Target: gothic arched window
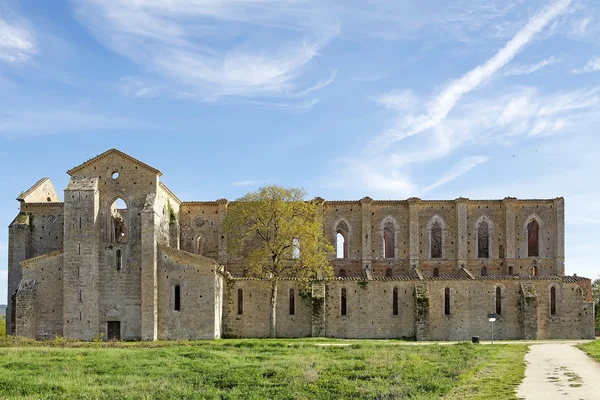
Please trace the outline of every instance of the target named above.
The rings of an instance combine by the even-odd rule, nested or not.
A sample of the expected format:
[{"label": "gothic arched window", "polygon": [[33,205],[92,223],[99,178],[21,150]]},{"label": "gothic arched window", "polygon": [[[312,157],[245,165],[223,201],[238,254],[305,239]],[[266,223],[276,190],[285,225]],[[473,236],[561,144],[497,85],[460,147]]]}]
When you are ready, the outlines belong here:
[{"label": "gothic arched window", "polygon": [[442,258],[442,227],[440,221],[435,221],[432,226],[431,231],[431,253],[430,258]]},{"label": "gothic arched window", "polygon": [[295,315],[295,291],[292,287],[290,290],[289,288],[289,315]]},{"label": "gothic arched window", "polygon": [[398,289],[399,288],[395,287],[393,289],[392,299],[393,315],[397,315],[399,314],[398,297]]},{"label": "gothic arched window", "polygon": [[552,315],[556,315],[556,289],[553,285],[550,290],[550,314]]},{"label": "gothic arched window", "polygon": [[444,314],[446,315],[450,315],[450,288],[446,287],[444,293]]},{"label": "gothic arched window", "polygon": [[347,314],[347,308],[346,289],[344,288],[341,289],[340,298],[340,312],[342,316],[348,315]]},{"label": "gothic arched window", "polygon": [[243,301],[243,289],[239,288],[237,292],[237,313],[238,315],[242,315],[243,313],[244,299]]},{"label": "gothic arched window", "polygon": [[500,287],[497,287],[496,289],[495,308],[495,313],[499,315],[503,314],[502,313],[501,298],[501,291],[502,291]]},{"label": "gothic arched window", "polygon": [[528,257],[539,257],[539,245],[538,241],[539,231],[539,226],[537,220],[533,220],[527,225],[528,247]]},{"label": "gothic arched window", "polygon": [[348,237],[349,227],[345,221],[340,221],[336,228],[336,252],[337,258],[349,258],[348,245]]},{"label": "gothic arched window", "polygon": [[178,285],[176,285],[174,289],[174,310],[176,311],[180,311],[181,309],[181,299],[180,286]]},{"label": "gothic arched window", "polygon": [[479,224],[478,231],[478,258],[489,258],[489,229],[487,221],[483,221]]},{"label": "gothic arched window", "polygon": [[395,237],[394,226],[391,221],[387,221],[384,226],[383,234],[384,248],[384,258],[395,258]]}]

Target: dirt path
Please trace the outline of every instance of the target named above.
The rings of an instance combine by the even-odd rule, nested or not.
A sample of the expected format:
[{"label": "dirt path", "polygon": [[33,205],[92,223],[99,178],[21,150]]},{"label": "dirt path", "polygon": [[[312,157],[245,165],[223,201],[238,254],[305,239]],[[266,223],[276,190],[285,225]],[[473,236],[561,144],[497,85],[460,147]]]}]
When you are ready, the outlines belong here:
[{"label": "dirt path", "polygon": [[535,344],[530,346],[530,350],[524,358],[527,364],[524,380],[517,390],[517,396],[521,399],[531,400],[576,399],[595,400],[600,399],[600,391],[598,387],[600,380],[600,365],[591,359],[582,351],[572,346],[576,343],[554,343],[550,344]]}]

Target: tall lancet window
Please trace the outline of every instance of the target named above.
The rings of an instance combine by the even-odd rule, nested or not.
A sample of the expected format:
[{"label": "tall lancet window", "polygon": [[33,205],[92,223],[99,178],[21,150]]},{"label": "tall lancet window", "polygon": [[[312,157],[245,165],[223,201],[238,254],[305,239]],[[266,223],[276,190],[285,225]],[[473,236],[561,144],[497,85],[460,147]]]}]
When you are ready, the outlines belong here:
[{"label": "tall lancet window", "polygon": [[478,231],[478,258],[489,258],[489,229],[487,221],[483,221],[479,224]]},{"label": "tall lancet window", "polygon": [[432,226],[431,231],[431,258],[442,258],[442,227],[440,221],[435,221]]},{"label": "tall lancet window", "polygon": [[528,257],[539,257],[539,245],[538,240],[539,230],[539,226],[536,220],[532,220],[527,226],[528,244]]},{"label": "tall lancet window", "polygon": [[349,227],[345,221],[340,221],[336,228],[336,252],[337,258],[341,259],[349,257],[348,244],[348,237]]},{"label": "tall lancet window", "polygon": [[109,241],[113,243],[123,244],[127,243],[127,236],[128,232],[126,223],[127,219],[128,211],[126,203],[122,199],[118,198],[111,204],[109,215],[109,223],[107,229],[107,233],[109,237]]},{"label": "tall lancet window", "polygon": [[393,223],[390,221],[386,221],[383,232],[384,246],[384,258],[395,258],[395,235]]}]

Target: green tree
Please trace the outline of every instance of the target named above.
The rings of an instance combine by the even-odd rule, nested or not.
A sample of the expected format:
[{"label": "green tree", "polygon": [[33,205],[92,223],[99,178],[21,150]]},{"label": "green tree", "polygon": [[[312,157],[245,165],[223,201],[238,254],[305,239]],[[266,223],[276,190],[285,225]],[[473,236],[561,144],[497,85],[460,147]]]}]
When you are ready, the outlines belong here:
[{"label": "green tree", "polygon": [[600,331],[600,278],[598,278],[592,281],[592,294],[594,302],[595,310],[595,329],[596,331]]},{"label": "green tree", "polygon": [[270,337],[276,337],[276,311],[278,282],[282,276],[294,276],[305,286],[317,276],[327,277],[334,273],[328,259],[334,250],[323,234],[321,204],[314,201],[308,202],[304,200],[306,193],[304,189],[286,188],[274,185],[261,188],[255,192],[249,193],[229,205],[223,225],[228,241],[228,249],[233,256],[243,255],[250,275],[264,278],[270,285]]},{"label": "green tree", "polygon": [[4,315],[0,315],[0,337],[2,337],[6,336],[6,319]]}]

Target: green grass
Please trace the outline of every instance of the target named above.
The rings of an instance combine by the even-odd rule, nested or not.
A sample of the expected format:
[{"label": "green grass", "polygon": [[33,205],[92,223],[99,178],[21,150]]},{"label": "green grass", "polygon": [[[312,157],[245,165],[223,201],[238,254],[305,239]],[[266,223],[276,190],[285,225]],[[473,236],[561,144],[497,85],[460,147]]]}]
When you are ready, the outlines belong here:
[{"label": "green grass", "polygon": [[467,373],[462,376],[459,383],[448,395],[443,398],[447,399],[516,399],[515,391],[524,378],[525,368],[524,357],[529,347],[522,345],[497,345],[497,351],[492,353],[486,363],[484,363],[472,374]]},{"label": "green grass", "polygon": [[[0,398],[52,399],[57,398],[91,399],[102,398],[161,399],[172,398],[233,399],[242,398],[265,399],[295,399],[364,398],[395,399],[399,398],[438,399],[445,395],[474,398],[482,393],[503,393],[502,398],[515,398],[512,391],[523,377],[522,365],[526,347],[519,345],[484,346],[465,343],[454,345],[407,345],[397,341],[348,341],[319,339],[315,340],[239,340],[118,343],[84,343],[59,339],[48,342],[37,342],[8,338],[0,342]],[[323,343],[351,344],[347,346],[318,346]]]},{"label": "green grass", "polygon": [[595,340],[588,343],[582,344],[575,346],[577,347],[585,352],[591,357],[597,361],[600,362],[600,342],[599,340]]}]

